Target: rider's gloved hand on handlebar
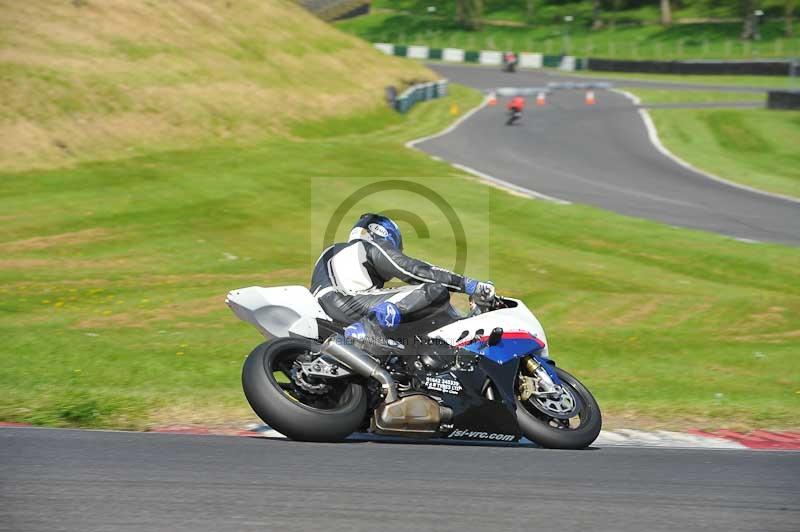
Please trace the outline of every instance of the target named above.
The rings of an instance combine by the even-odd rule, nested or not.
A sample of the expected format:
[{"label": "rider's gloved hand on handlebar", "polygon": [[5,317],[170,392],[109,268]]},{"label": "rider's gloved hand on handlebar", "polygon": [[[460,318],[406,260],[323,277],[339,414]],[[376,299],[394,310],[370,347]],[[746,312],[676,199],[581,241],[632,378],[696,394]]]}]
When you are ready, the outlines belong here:
[{"label": "rider's gloved hand on handlebar", "polygon": [[477,281],[466,277],[464,281],[465,292],[480,306],[487,306],[493,303],[495,299],[496,293],[494,285],[490,282]]}]

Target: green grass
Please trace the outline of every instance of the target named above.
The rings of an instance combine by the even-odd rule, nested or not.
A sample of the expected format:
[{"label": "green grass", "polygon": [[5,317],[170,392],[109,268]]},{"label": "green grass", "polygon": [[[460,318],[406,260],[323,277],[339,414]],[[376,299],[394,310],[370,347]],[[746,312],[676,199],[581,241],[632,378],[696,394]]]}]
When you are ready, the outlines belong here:
[{"label": "green grass", "polygon": [[643,103],[714,103],[737,102],[755,102],[764,103],[766,100],[766,93],[757,93],[721,91],[658,89],[644,89],[638,88],[627,90],[640,98]]},{"label": "green grass", "polygon": [[[540,0],[534,3],[535,10],[532,21],[528,17],[526,0],[484,0],[483,18],[490,23],[491,21],[544,24],[563,20],[564,15],[573,15],[576,24],[590,24],[592,17],[592,0]],[[607,4],[603,3],[602,17],[606,24],[654,24],[660,20],[659,2],[636,2],[643,5],[631,7],[624,5],[635,2],[618,2],[615,9],[610,9]],[[739,16],[739,8],[735,2],[701,2],[693,1],[672,5],[673,20],[707,18],[726,18]],[[396,11],[428,17],[427,7],[435,5],[437,9],[435,14],[452,18],[455,13],[455,2],[431,2],[427,0],[373,0],[372,5],[375,11]],[[782,15],[783,0],[763,0],[758,4],[770,17]]]},{"label": "green grass", "polygon": [[[580,205],[559,205],[520,198],[465,177],[453,181],[454,168],[403,147],[402,142],[440,129],[453,118],[448,112],[454,100],[464,110],[480,101],[478,93],[453,86],[452,98],[420,105],[403,117],[378,108],[350,119],[295,125],[291,139],[272,139],[249,147],[233,145],[146,155],[114,162],[85,163],[66,169],[0,175],[0,338],[0,419],[44,424],[137,428],[167,422],[231,422],[250,416],[240,389],[240,369],[244,357],[261,338],[253,328],[237,320],[222,303],[227,290],[248,285],[307,284],[315,254],[308,242],[318,237],[319,214],[308,207],[351,184],[405,176],[437,189],[466,221],[484,221],[492,236],[471,244],[470,252],[488,259],[489,273],[501,292],[525,299],[547,328],[553,358],[582,378],[597,395],[611,424],[718,427],[796,427],[800,395],[800,363],[797,356],[800,321],[800,249],[768,244],[750,245],[724,237],[623,217]],[[406,227],[409,253],[448,264],[448,238],[419,239]],[[428,218],[432,207],[400,198],[398,204]],[[488,221],[480,219],[479,203],[488,208]],[[365,203],[351,213],[376,206]]]},{"label": "green grass", "polygon": [[[543,17],[533,26],[486,25],[479,31],[466,31],[455,25],[453,18],[430,16],[417,10],[412,12],[384,11],[338,22],[339,28],[372,42],[428,45],[432,47],[454,47],[475,50],[483,49],[528,51],[550,54],[565,54],[592,57],[638,59],[729,59],[790,57],[800,55],[800,37],[785,38],[781,21],[768,21],[761,25],[762,41],[740,41],[741,23],[709,23],[675,24],[666,28],[656,24],[641,25],[641,19],[631,19],[632,24],[611,26],[595,31],[590,29],[589,19],[583,15],[583,11],[573,12],[577,19],[568,28],[561,16]],[[567,5],[560,9],[563,14],[573,13]]]},{"label": "green grass", "polygon": [[[800,112],[759,109],[650,109],[650,113],[662,142],[670,151],[699,168],[724,178],[764,190],[800,198],[800,126]],[[712,93],[692,93],[690,99],[685,99],[688,91],[660,91],[634,89],[630,91],[649,103],[695,101],[728,101]],[[735,98],[729,92],[726,97]],[[746,100],[739,94],[739,99]]]}]

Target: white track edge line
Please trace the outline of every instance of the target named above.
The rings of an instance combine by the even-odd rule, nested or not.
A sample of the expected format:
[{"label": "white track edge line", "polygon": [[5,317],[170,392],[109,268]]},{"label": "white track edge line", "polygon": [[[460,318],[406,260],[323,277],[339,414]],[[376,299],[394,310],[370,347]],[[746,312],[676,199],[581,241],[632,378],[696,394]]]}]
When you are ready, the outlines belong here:
[{"label": "white track edge line", "polygon": [[[786,195],[771,192],[759,189],[746,185],[734,182],[700,169],[677,156],[664,146],[660,139],[656,128],[649,113],[646,109],[639,107],[638,112],[644,123],[650,141],[657,150],[677,164],[703,177],[729,186],[775,199],[783,200],[793,203],[800,204],[800,199]],[[609,89],[626,97],[635,105],[642,105],[641,100],[635,95],[625,90],[616,88]]]},{"label": "white track edge line", "polygon": [[472,168],[458,163],[451,163],[451,166],[471,174],[490,184],[506,190],[511,193],[524,196],[530,198],[548,201],[562,205],[571,205],[571,202],[543,194],[527,188],[519,186],[495,177]]},{"label": "white track edge line", "polygon": [[[459,163],[450,163],[453,167],[466,172],[490,184],[506,190],[510,192],[530,198],[548,201],[563,205],[571,205],[571,202],[543,194],[528,188],[517,185]],[[477,106],[466,113],[440,132],[430,135],[410,140],[405,143],[405,147],[422,151],[416,147],[417,144],[443,136],[455,130],[456,128],[473,115],[487,106],[489,101],[488,96]],[[442,160],[441,157],[430,155],[438,160]]]},{"label": "white track edge line", "polygon": [[405,143],[405,147],[410,148],[415,148],[416,144],[442,136],[446,135],[454,130],[462,123],[479,111],[488,105],[489,99],[484,97],[484,100],[477,106],[470,110],[440,132],[410,140]]}]

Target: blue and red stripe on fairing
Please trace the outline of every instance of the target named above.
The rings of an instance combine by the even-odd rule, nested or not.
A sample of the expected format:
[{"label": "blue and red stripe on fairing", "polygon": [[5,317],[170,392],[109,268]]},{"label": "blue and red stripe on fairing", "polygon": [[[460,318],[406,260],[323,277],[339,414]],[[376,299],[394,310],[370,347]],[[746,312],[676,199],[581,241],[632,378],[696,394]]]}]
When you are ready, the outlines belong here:
[{"label": "blue and red stripe on fairing", "polygon": [[481,355],[498,363],[502,364],[516,358],[540,351],[545,347],[545,342],[526,331],[511,331],[504,332],[499,343],[493,346],[486,345],[489,335],[482,336],[479,338],[474,338],[458,344],[458,346]]}]

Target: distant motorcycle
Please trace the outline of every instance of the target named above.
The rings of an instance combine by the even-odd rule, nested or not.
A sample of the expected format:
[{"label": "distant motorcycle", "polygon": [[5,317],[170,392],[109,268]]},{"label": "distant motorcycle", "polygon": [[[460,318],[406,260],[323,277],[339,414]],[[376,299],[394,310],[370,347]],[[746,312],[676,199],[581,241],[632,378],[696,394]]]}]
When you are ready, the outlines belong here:
[{"label": "distant motorcycle", "polygon": [[516,72],[516,70],[518,63],[518,59],[517,55],[512,52],[508,52],[503,55],[503,69],[505,72],[512,73]]},{"label": "distant motorcycle", "polygon": [[521,119],[522,115],[522,111],[518,109],[509,109],[508,113],[508,117],[505,125],[513,125],[517,121]]},{"label": "distant motorcycle", "polygon": [[245,395],[253,410],[270,426],[292,439],[310,441],[338,441],[357,431],[402,437],[503,442],[514,442],[524,436],[543,447],[577,449],[588,447],[601,431],[601,409],[587,388],[549,358],[546,336],[540,323],[521,300],[500,297],[483,307],[475,305],[469,315],[463,317],[452,308],[443,309],[421,321],[401,324],[389,341],[390,351],[383,345],[374,353],[365,351],[341,335],[346,324],[332,321],[305,286],[251,287],[230,291],[225,302],[239,318],[253,325],[269,339],[255,348],[244,363],[242,381]]}]

